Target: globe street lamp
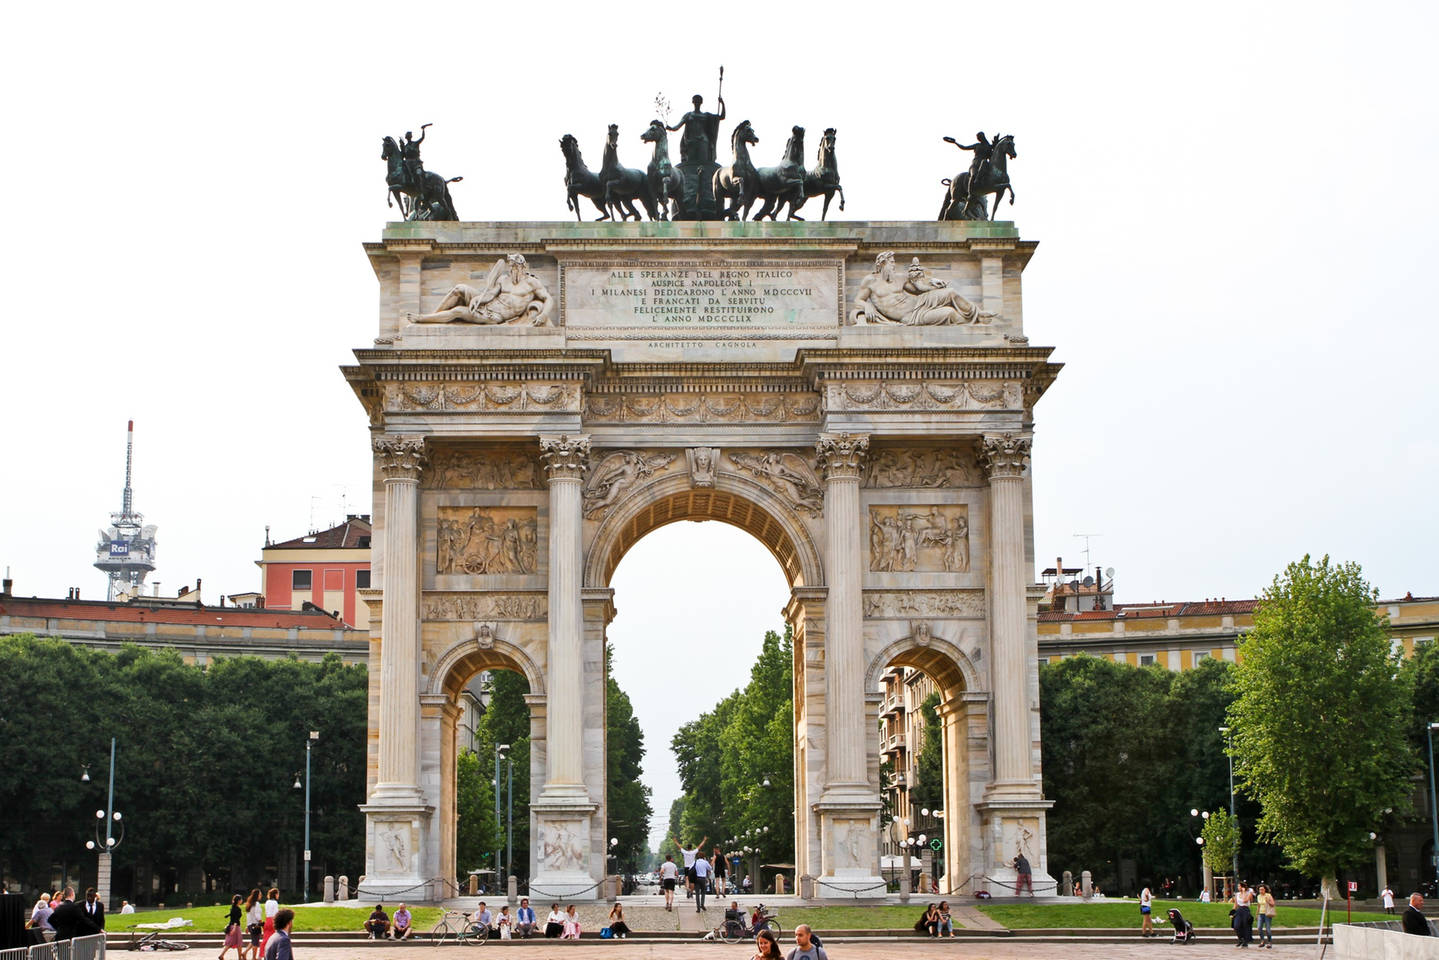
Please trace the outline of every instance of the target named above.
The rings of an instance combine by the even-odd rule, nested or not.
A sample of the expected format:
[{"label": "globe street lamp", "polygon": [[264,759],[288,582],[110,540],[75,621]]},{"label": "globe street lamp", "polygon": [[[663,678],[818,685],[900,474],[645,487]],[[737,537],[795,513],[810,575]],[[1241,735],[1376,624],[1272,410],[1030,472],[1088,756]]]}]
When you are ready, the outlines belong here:
[{"label": "globe street lamp", "polygon": [[1200,848],[1202,884],[1203,890],[1209,890],[1212,884],[1212,877],[1209,866],[1204,857],[1203,846],[1205,842],[1202,833],[1203,825],[1201,825],[1201,833],[1197,836],[1193,831],[1193,818],[1201,818],[1206,824],[1210,816],[1208,811],[1201,812],[1196,808],[1191,808],[1189,814],[1191,818],[1189,830],[1196,846]]},{"label": "globe street lamp", "polygon": [[[311,749],[313,745],[319,738],[319,732],[313,730],[308,733],[306,744],[306,761],[304,785],[305,795],[305,807],[303,861],[302,902],[308,902],[308,885],[312,855],[310,847],[311,813]],[[300,786],[297,779],[296,787]]]},{"label": "globe street lamp", "polygon": [[1437,876],[1439,874],[1439,798],[1436,798],[1435,789],[1434,757],[1433,742],[1433,731],[1439,728],[1439,723],[1430,722],[1426,728],[1428,744],[1430,783],[1431,824],[1433,828],[1433,838],[1434,844],[1431,864]]},{"label": "globe street lamp", "polygon": [[[108,911],[111,905],[110,898],[112,852],[124,838],[124,826],[121,813],[114,810],[114,786],[116,739],[112,737],[108,781],[107,810],[96,810],[95,841],[86,841],[86,849],[99,850],[97,873],[97,896]],[[88,765],[84,765],[81,782],[90,782]],[[113,829],[116,824],[120,825],[122,835],[118,839],[113,836]],[[105,834],[102,841],[99,832],[99,822],[105,822]]]},{"label": "globe street lamp", "polygon": [[512,762],[509,757],[511,746],[507,744],[497,744],[495,748],[494,782],[495,794],[495,812],[497,836],[496,843],[496,887],[497,893],[506,874],[501,868],[499,845],[499,837],[503,827],[500,817],[500,797],[501,793],[500,772],[501,760],[505,761],[509,776],[509,797],[510,801],[509,818],[509,828],[506,834],[505,862],[508,866],[508,873],[513,874],[512,849]]}]

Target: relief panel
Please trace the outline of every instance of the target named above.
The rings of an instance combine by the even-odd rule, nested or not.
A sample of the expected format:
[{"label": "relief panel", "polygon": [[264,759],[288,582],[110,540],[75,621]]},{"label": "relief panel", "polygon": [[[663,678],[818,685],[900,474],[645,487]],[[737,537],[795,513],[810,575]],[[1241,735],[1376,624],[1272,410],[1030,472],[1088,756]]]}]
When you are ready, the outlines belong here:
[{"label": "relief panel", "polygon": [[535,572],[538,552],[537,508],[532,507],[442,507],[438,509],[436,573],[478,575],[501,574],[529,574]]}]

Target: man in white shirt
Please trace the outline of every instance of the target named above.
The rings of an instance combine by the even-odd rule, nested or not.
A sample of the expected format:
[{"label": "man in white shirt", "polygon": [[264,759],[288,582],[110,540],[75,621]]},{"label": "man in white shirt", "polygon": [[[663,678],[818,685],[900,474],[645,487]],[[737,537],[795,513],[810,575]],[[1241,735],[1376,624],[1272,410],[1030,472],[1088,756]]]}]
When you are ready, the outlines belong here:
[{"label": "man in white shirt", "polygon": [[708,840],[707,836],[692,848],[686,848],[676,839],[676,843],[679,847],[683,862],[687,892],[687,897],[691,896],[693,891],[694,871],[694,864],[699,851]]},{"label": "man in white shirt", "polygon": [[666,856],[666,862],[660,866],[659,873],[665,896],[665,908],[668,912],[673,910],[673,901],[678,869],[673,859],[673,854]]},{"label": "man in white shirt", "polygon": [[122,904],[120,910],[120,914],[133,914],[135,911],[133,904],[130,904],[128,900],[122,900]]}]

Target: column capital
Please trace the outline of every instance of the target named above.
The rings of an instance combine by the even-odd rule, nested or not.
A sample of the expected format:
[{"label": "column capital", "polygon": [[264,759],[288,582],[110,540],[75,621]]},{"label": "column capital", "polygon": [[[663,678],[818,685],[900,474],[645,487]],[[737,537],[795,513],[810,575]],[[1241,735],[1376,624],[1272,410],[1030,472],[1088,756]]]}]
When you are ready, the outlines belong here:
[{"label": "column capital", "polygon": [[861,476],[869,445],[869,436],[865,434],[838,433],[834,434],[821,434],[815,444],[820,467],[826,479],[852,478],[857,479]]},{"label": "column capital", "polygon": [[540,436],[541,456],[550,480],[565,479],[580,480],[587,466],[590,449],[590,437],[586,435],[574,436],[558,435]]},{"label": "column capital", "polygon": [[420,473],[428,463],[428,457],[425,451],[425,437],[416,435],[387,435],[374,438],[372,448],[385,480],[405,480],[418,481]]},{"label": "column capital", "polygon": [[1009,478],[1018,478],[1022,476],[1030,458],[1032,438],[1006,433],[1001,435],[987,435],[983,437],[980,455],[980,459],[990,479]]}]

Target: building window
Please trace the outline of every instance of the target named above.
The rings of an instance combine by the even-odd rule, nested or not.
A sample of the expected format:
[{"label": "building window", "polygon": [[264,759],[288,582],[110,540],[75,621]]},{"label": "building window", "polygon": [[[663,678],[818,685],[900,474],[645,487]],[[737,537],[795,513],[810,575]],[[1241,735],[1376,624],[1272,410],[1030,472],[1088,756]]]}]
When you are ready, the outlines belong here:
[{"label": "building window", "polygon": [[1197,664],[1210,658],[1210,653],[1206,652],[1196,652],[1194,655],[1194,662]]},{"label": "building window", "polygon": [[307,569],[297,569],[292,571],[292,590],[312,590],[312,571]]},{"label": "building window", "polygon": [[1140,654],[1138,660],[1140,667],[1155,665],[1156,661],[1156,657],[1152,654]]},{"label": "building window", "polygon": [[356,589],[366,589],[370,587],[371,579],[371,572],[368,570],[358,570],[355,575]]}]

